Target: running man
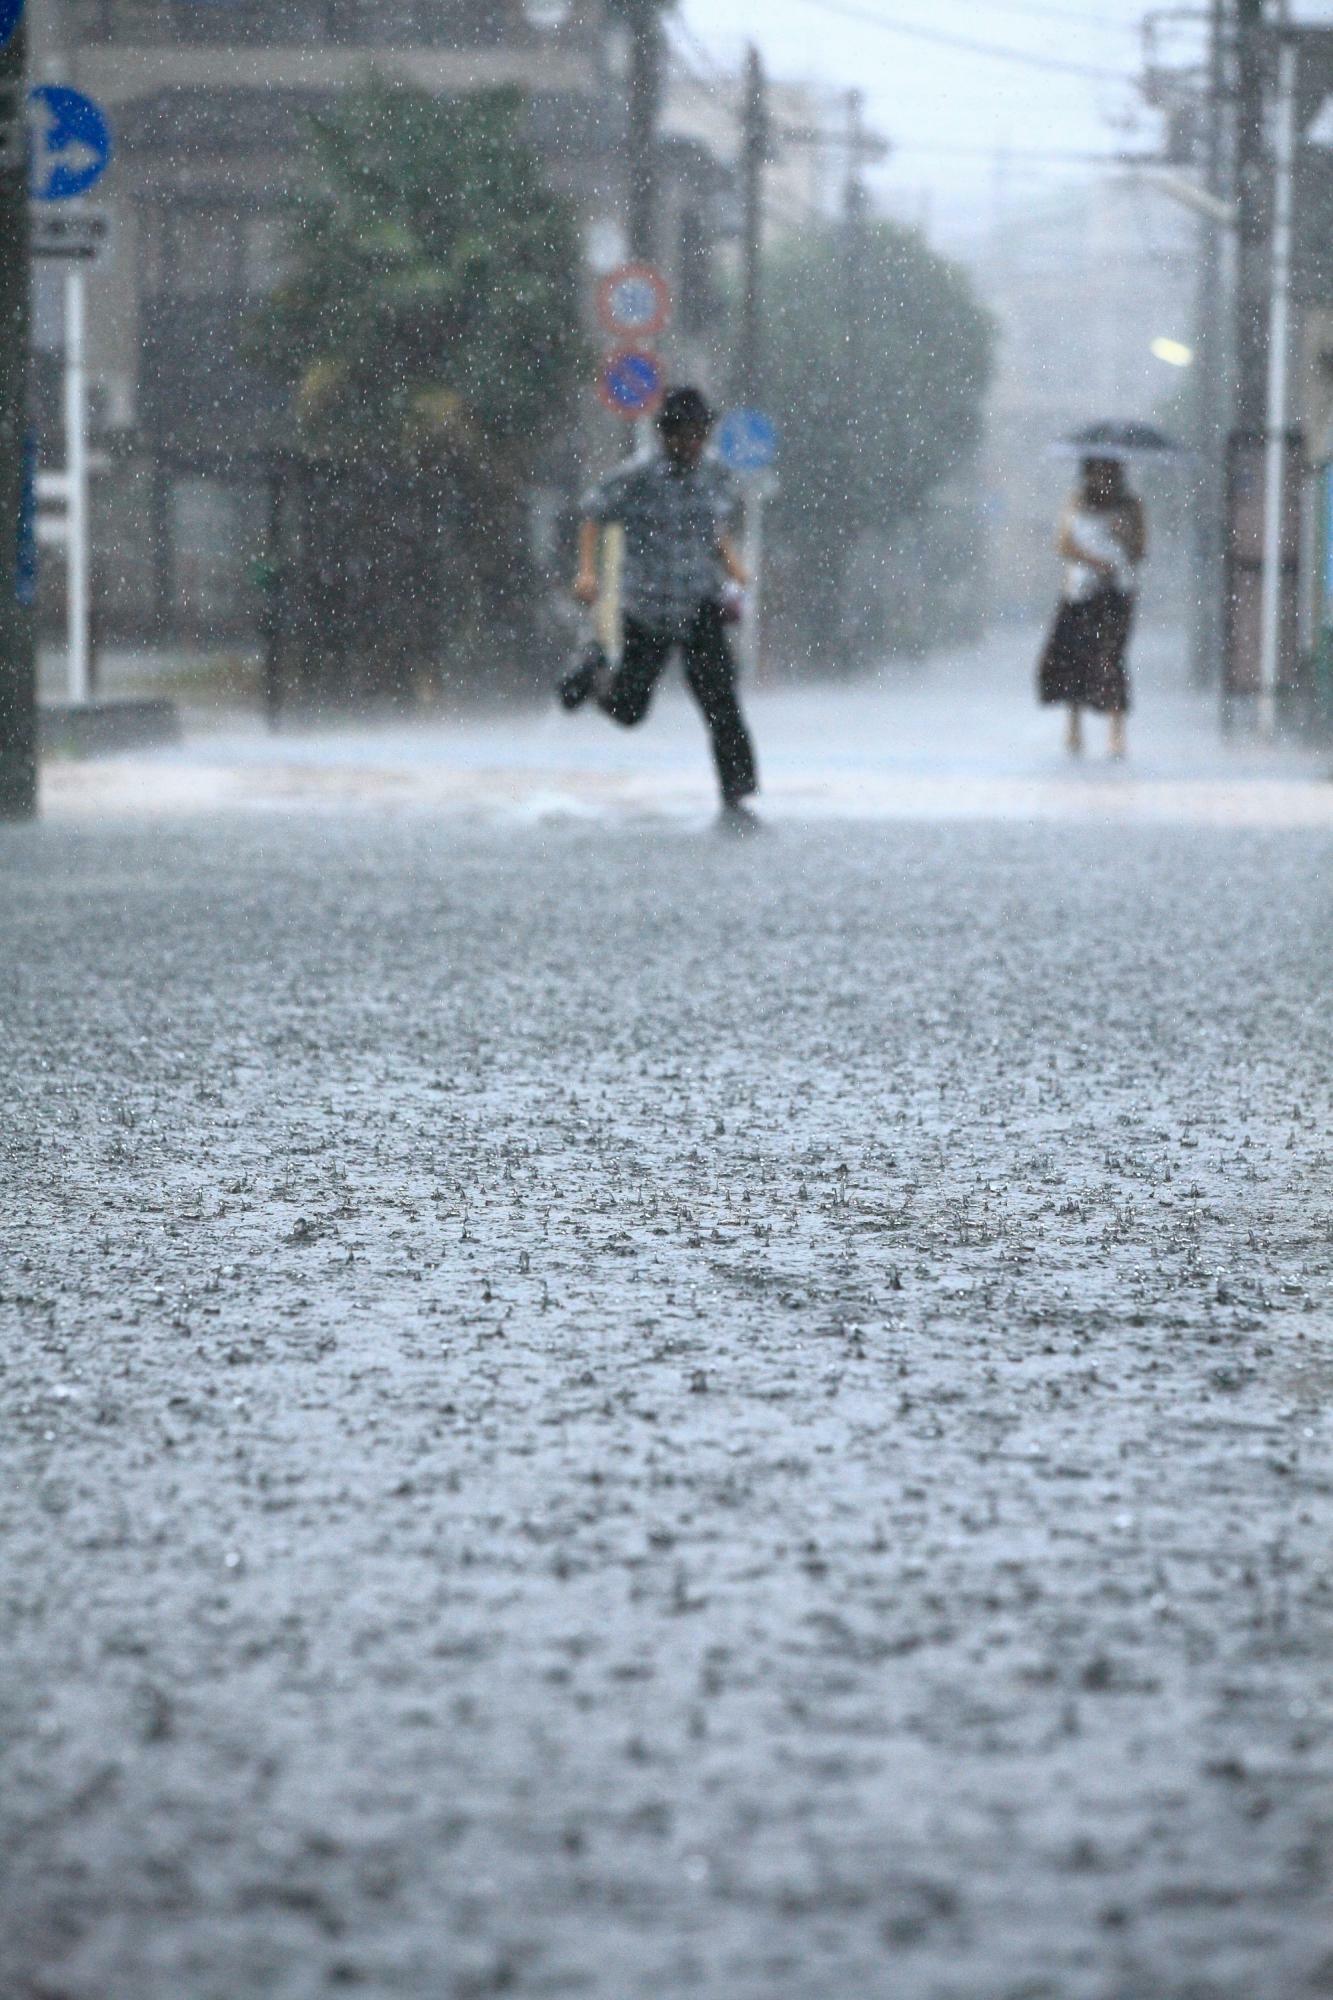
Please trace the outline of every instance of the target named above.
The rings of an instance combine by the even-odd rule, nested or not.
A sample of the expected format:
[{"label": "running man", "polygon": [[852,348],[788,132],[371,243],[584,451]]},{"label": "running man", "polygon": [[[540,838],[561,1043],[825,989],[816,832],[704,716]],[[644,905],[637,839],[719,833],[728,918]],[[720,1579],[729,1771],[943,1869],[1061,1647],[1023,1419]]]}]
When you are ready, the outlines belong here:
[{"label": "running man", "polygon": [[603,528],[619,524],[625,535],[623,586],[624,648],[619,668],[610,671],[585,661],[561,682],[561,699],[568,709],[578,708],[591,697],[612,720],[631,728],[647,716],[656,684],[676,648],[681,648],[687,683],[709,728],[722,796],[724,822],[741,828],[753,822],[744,802],[758,790],[754,751],[736,693],[736,664],[727,634],[723,601],[727,581],[743,588],[749,580],[734,539],[740,496],[727,469],[705,456],[715,417],[699,390],[682,386],[667,392],[657,419],[661,450],[647,462],[636,462],[608,476],[589,497],[580,533],[579,568],[572,593],[583,606],[594,607],[600,595],[599,554]]}]

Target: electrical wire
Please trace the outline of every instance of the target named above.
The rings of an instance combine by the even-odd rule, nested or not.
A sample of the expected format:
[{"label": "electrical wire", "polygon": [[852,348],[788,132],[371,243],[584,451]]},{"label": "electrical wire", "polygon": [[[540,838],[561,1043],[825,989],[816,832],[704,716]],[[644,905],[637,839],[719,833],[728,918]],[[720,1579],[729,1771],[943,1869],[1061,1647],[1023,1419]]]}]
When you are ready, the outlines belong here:
[{"label": "electrical wire", "polygon": [[1038,0],[972,0],[973,6],[982,5],[991,10],[1021,16],[1062,22],[1069,26],[1084,28],[1119,36],[1137,36],[1141,30],[1137,22],[1115,19],[1110,16],[1045,4]]},{"label": "electrical wire", "polygon": [[1053,56],[1045,56],[913,23],[902,22],[850,0],[797,0],[800,4],[829,15],[859,23],[899,37],[917,40],[994,60],[1007,62],[1051,72],[1081,76],[1097,81],[1132,84],[1138,80],[1127,72]]},{"label": "electrical wire", "polygon": [[1014,148],[995,143],[979,146],[963,146],[895,139],[891,142],[892,154],[911,153],[967,158],[1001,159],[1005,162],[1035,161],[1117,165],[1121,164],[1119,153],[1098,150]]},{"label": "electrical wire", "polygon": [[[728,73],[689,26],[676,14],[669,18],[670,38],[675,45],[677,54],[697,84],[730,95],[735,95],[739,88],[739,78]],[[702,65],[705,75],[691,65],[691,57],[694,64]]]}]

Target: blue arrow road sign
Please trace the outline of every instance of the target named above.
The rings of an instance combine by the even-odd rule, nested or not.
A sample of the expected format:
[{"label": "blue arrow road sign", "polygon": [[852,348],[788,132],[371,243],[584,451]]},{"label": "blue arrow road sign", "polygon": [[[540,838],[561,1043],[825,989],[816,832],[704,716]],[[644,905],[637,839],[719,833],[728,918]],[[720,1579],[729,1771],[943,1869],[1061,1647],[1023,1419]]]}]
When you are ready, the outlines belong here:
[{"label": "blue arrow road sign", "polygon": [[86,193],[98,182],[108,166],[113,148],[110,127],[103,110],[90,98],[65,86],[41,85],[28,92],[33,115],[31,150],[32,196],[39,201],[52,202],[74,199]]},{"label": "blue arrow road sign", "polygon": [[638,416],[648,413],[660,399],[664,384],[662,369],[656,358],[646,353],[628,352],[613,357],[606,366],[602,387],[603,399],[616,413],[626,416]]},{"label": "blue arrow road sign", "polygon": [[730,413],[719,426],[717,437],[717,450],[724,463],[732,470],[741,473],[758,473],[770,469],[777,458],[779,441],[776,426],[766,414],[756,409],[739,409]]},{"label": "blue arrow road sign", "polygon": [[0,47],[4,46],[9,40],[23,15],[25,0],[0,0]]}]

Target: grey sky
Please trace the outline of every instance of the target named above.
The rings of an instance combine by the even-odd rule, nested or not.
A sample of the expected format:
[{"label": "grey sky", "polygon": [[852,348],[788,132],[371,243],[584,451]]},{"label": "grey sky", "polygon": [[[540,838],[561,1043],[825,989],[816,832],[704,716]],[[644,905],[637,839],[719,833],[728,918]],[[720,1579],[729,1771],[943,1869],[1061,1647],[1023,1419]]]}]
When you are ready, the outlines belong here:
[{"label": "grey sky", "polygon": [[[748,38],[758,41],[775,73],[865,89],[872,121],[900,148],[882,180],[886,197],[894,207],[924,218],[944,237],[957,238],[990,216],[998,150],[1006,148],[1005,185],[1009,202],[1055,178],[1086,171],[1073,162],[1030,155],[1151,145],[1159,128],[1138,99],[1131,80],[1141,68],[1144,0],[682,0],[682,18],[689,37],[718,57],[734,59]],[[1034,59],[1031,67],[891,33],[851,16],[858,12],[937,33],[1001,45]],[[1333,21],[1333,0],[1299,0],[1294,13],[1304,21]],[[1037,67],[1038,62],[1065,62],[1111,73],[1104,79]],[[1198,29],[1186,28],[1173,45],[1183,56],[1198,47]]]}]

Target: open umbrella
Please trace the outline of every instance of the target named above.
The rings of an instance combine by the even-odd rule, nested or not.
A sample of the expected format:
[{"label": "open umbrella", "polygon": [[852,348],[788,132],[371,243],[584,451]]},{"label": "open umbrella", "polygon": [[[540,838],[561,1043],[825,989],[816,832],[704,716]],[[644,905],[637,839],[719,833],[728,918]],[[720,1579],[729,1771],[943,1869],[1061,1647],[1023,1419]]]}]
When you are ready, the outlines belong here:
[{"label": "open umbrella", "polygon": [[1104,421],[1087,426],[1065,438],[1051,448],[1055,456],[1080,459],[1095,457],[1127,461],[1138,458],[1183,458],[1189,455],[1181,445],[1158,428],[1148,423],[1129,421]]}]

